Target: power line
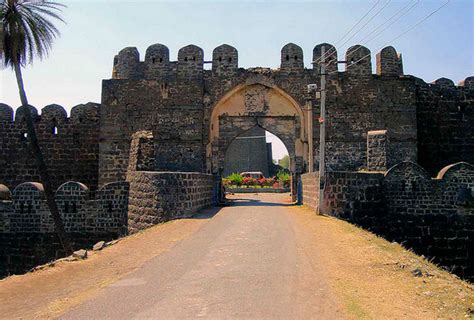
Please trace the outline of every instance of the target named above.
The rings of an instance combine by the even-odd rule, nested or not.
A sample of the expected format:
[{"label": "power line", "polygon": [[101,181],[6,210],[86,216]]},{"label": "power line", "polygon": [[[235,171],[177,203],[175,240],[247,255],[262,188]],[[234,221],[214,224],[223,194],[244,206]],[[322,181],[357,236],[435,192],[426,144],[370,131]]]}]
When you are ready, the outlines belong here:
[{"label": "power line", "polygon": [[381,0],[377,0],[375,4],[367,11],[365,15],[359,19],[357,23],[353,25],[351,29],[344,34],[344,36],[339,39],[335,44],[336,45],[341,41],[354,30],[357,25],[362,22],[372,10],[379,4]]},{"label": "power line", "polygon": [[[332,48],[326,53],[325,58],[331,54],[332,54],[335,49],[336,46],[347,36],[361,23],[380,2],[382,0],[377,0],[373,6],[349,29],[351,30],[347,31],[338,41],[337,40],[334,46],[334,49]],[[313,61],[313,63],[317,63],[321,60],[322,56],[315,61]]]},{"label": "power line", "polygon": [[369,19],[362,27],[358,29],[354,35],[353,35],[342,44],[341,46],[345,45],[345,44],[355,36],[356,36],[358,32],[359,32],[367,26],[376,16],[380,14],[380,12],[384,10],[388,5],[391,1],[392,0],[388,0],[373,16],[369,18]]},{"label": "power line", "polygon": [[[360,27],[354,34],[341,44],[341,46],[344,46],[346,44],[353,38],[363,29],[377,16],[386,8],[391,1],[392,0],[388,0],[378,11],[367,20],[365,24]],[[320,62],[323,59],[321,58],[319,59],[318,59],[316,63]],[[325,58],[329,56],[329,51],[328,54],[326,54]],[[331,53],[331,54],[336,50],[334,46],[334,50]]]},{"label": "power line", "polygon": [[[378,49],[376,50],[378,51],[389,45],[403,36],[417,27],[421,24],[439,11],[447,5],[451,0],[447,0],[446,2],[435,10],[433,11],[421,20],[409,28],[398,35],[386,44]],[[358,60],[354,62],[350,65],[346,66],[346,70],[351,67],[363,60],[369,56],[371,56],[371,52]],[[338,72],[337,70],[329,73],[327,74],[332,74]]]},{"label": "power line", "polygon": [[[371,38],[364,43],[369,43],[375,39],[387,29],[398,21],[405,15],[414,7],[418,4],[420,0],[415,0],[413,1],[415,2],[411,1],[407,5],[398,11],[387,20],[376,28],[362,39],[358,43],[363,43],[367,38],[382,27],[389,22],[401,12],[403,13],[391,23],[377,33]],[[354,53],[360,49],[362,47],[358,47],[352,51],[348,52],[348,55]]]},{"label": "power line", "polygon": [[[419,0],[415,0],[415,1],[411,7],[400,15],[396,20],[389,24],[389,25],[379,32],[373,37],[366,42],[366,44],[370,42],[376,38],[388,28],[399,20],[406,14],[417,4],[418,4]],[[360,41],[360,43],[361,43],[382,26],[384,25],[392,19],[411,4],[411,2],[409,2],[409,4],[400,10],[394,15],[389,19],[380,25]],[[362,48],[362,46],[358,46],[358,47],[347,53],[346,55],[350,55],[353,54]]]}]

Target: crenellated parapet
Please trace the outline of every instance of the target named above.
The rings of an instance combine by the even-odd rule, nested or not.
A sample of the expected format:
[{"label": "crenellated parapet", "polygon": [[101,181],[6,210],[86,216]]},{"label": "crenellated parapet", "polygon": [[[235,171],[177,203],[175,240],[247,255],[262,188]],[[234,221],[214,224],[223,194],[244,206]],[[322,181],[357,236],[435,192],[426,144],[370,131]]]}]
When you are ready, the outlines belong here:
[{"label": "crenellated parapet", "polygon": [[[51,177],[53,185],[57,188],[64,182],[70,180],[80,180],[86,182],[93,190],[97,190],[100,122],[99,118],[100,104],[88,103],[83,105],[78,105],[72,108],[69,118],[64,107],[56,104],[48,105],[41,109],[41,113],[33,106],[29,106],[31,112],[39,143],[48,167],[52,172]],[[25,181],[39,180],[39,176],[29,144],[28,133],[24,111],[24,107],[19,107],[14,114],[10,106],[1,103],[0,108],[0,182],[12,188]]]},{"label": "crenellated parapet", "polygon": [[30,110],[31,116],[33,121],[36,121],[38,118],[38,110],[34,107],[30,105],[28,106],[21,106],[16,110],[14,119],[16,123],[24,123],[26,120],[25,116],[26,117],[25,112],[27,109],[25,108],[29,108]]},{"label": "crenellated parapet", "polygon": [[360,45],[356,45],[351,47],[346,51],[346,55],[345,59],[346,63],[346,74],[358,76],[372,75],[371,53],[369,49]]},{"label": "crenellated parapet", "polygon": [[[79,182],[70,181],[61,185],[55,192],[55,199],[67,233],[98,233],[111,232],[119,234],[126,233],[128,199],[129,184],[125,182],[115,182],[104,185],[93,195],[87,186]],[[16,187],[12,193],[5,185],[0,185],[0,232],[5,233],[11,232],[16,233],[22,232],[35,233],[49,233],[54,232],[54,223],[45,199],[43,184],[36,182],[24,182]]]},{"label": "crenellated parapet", "polygon": [[[88,103],[75,106],[71,109],[71,114],[68,118],[65,108],[56,104],[51,104],[46,106],[41,109],[41,114],[39,113],[37,108],[31,105],[28,106],[32,115],[33,120],[38,123],[46,122],[71,123],[80,124],[90,122],[98,122],[99,118],[99,112],[100,104],[94,103]],[[22,106],[18,107],[14,113],[13,108],[0,102],[0,122],[7,122],[12,123],[12,122],[20,124],[26,121],[24,112],[26,107]]]},{"label": "crenellated parapet", "polygon": [[114,69],[114,73],[118,79],[138,79],[142,73],[140,62],[140,56],[137,48],[133,47],[129,47],[122,49],[119,53],[115,62]]},{"label": "crenellated parapet", "polygon": [[403,67],[402,58],[401,54],[396,52],[395,47],[389,46],[382,49],[376,56],[376,66],[377,74],[383,76],[399,76],[403,75]]},{"label": "crenellated parapet", "polygon": [[222,45],[217,47],[213,50],[212,61],[212,72],[220,76],[225,75],[233,75],[237,71],[238,67],[238,53],[237,49],[227,44]]},{"label": "crenellated parapet", "polygon": [[280,71],[285,73],[294,72],[301,72],[304,68],[304,62],[303,51],[301,47],[293,43],[287,43],[281,50],[281,58]]},{"label": "crenellated parapet", "polygon": [[41,119],[44,121],[56,123],[63,123],[67,121],[67,113],[65,109],[61,106],[56,104],[50,104],[52,105],[45,106],[41,111]]},{"label": "crenellated parapet", "polygon": [[466,90],[469,90],[474,91],[474,76],[470,76],[472,77],[468,77],[460,82],[459,82],[458,86],[462,87]]},{"label": "crenellated parapet", "polygon": [[169,48],[162,44],[155,44],[147,48],[145,58],[144,75],[146,79],[153,79],[159,77],[159,75],[165,75],[169,73],[170,65]]},{"label": "crenellated parapet", "polygon": [[[337,49],[332,45],[327,43],[323,43],[315,46],[313,50],[313,69],[320,70],[321,65],[323,58],[326,68],[326,72],[337,72],[337,64],[338,60],[337,53]],[[324,56],[322,53],[324,47]]]},{"label": "crenellated parapet", "polygon": [[[431,174],[448,163],[466,160],[472,162],[472,135],[460,135],[472,131],[472,95],[469,89],[473,82],[469,78],[458,86],[443,80],[430,85],[412,76],[404,75],[401,54],[389,45],[376,54],[376,69],[372,67],[371,51],[362,45],[351,46],[346,52],[338,52],[331,43],[320,43],[312,48],[312,59],[303,60],[305,51],[296,44],[288,43],[280,49],[280,60],[270,63],[279,68],[239,68],[239,54],[236,48],[225,44],[216,47],[208,59],[201,48],[192,45],[179,49],[178,61],[170,61],[169,49],[159,44],[149,47],[144,62],[139,62],[139,70],[150,70],[138,80],[123,81],[112,79],[103,81],[104,124],[102,149],[100,169],[101,183],[121,178],[126,180],[132,136],[137,131],[145,130],[153,132],[154,161],[156,170],[187,171],[217,170],[211,159],[221,159],[211,147],[214,135],[220,131],[221,123],[213,118],[213,112],[224,100],[227,106],[226,114],[238,106],[245,106],[239,116],[254,115],[270,117],[268,111],[275,98],[261,93],[275,89],[291,98],[305,117],[297,127],[297,135],[301,137],[301,153],[309,152],[306,104],[311,98],[313,117],[313,164],[317,167],[319,135],[318,115],[321,101],[317,94],[308,95],[308,84],[320,84],[320,67],[323,59],[327,76],[326,84],[328,112],[327,143],[328,167],[332,170],[354,170],[366,168],[368,156],[374,168],[382,169],[401,161],[418,161],[424,157],[434,166],[422,163]],[[367,141],[367,131],[387,130],[387,135],[368,135],[371,140]],[[302,166],[309,164],[310,160],[301,160]],[[154,60],[155,66],[151,68],[145,67]],[[284,114],[283,106],[276,116]],[[429,154],[427,148],[440,155]],[[443,148],[435,146],[443,141]],[[249,89],[258,84],[258,90]],[[136,62],[136,54],[130,57]]]},{"label": "crenellated parapet", "polygon": [[455,87],[455,85],[453,81],[449,79],[445,78],[440,78],[436,80],[431,83],[441,89],[454,89]]},{"label": "crenellated parapet", "polygon": [[13,109],[9,106],[5,104],[1,103],[0,104],[0,122],[9,122],[13,121],[13,117],[14,113]]},{"label": "crenellated parapet", "polygon": [[[140,61],[140,55],[136,47],[123,48],[114,58],[113,79],[147,79],[152,80],[169,79],[176,76],[181,77],[201,78],[204,72],[204,63],[212,63],[212,75],[221,76],[235,76],[238,69],[238,52],[236,48],[226,44],[221,45],[215,48],[212,53],[212,61],[204,62],[204,50],[194,45],[188,45],[178,50],[177,61],[171,61],[168,47],[162,44],[154,44],[147,48],[144,61]],[[371,75],[372,71],[371,53],[369,49],[360,45],[356,45],[349,48],[346,52],[345,58],[347,74],[353,77]],[[289,43],[282,47],[280,54],[280,68],[276,71],[285,74],[290,73],[303,75],[305,72],[304,53],[301,47],[293,43]],[[377,55],[377,74],[387,76],[403,76],[402,56],[391,45],[381,50]],[[327,70],[330,74],[338,72],[338,52],[333,45],[326,43],[320,43],[313,48],[312,55],[311,69],[319,70],[321,65],[322,51],[324,46],[324,60]]]},{"label": "crenellated parapet", "polygon": [[178,76],[187,77],[198,77],[202,76],[203,70],[204,57],[204,53],[202,49],[194,45],[189,45],[182,48],[178,51]]}]

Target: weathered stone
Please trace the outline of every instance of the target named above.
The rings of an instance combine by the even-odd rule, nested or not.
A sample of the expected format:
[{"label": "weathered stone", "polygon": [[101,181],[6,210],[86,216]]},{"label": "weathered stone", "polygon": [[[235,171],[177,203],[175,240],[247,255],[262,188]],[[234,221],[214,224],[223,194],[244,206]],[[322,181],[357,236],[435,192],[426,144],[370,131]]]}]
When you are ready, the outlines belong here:
[{"label": "weathered stone", "polygon": [[[37,136],[49,170],[52,184],[54,188],[58,188],[63,183],[69,181],[80,181],[88,185],[94,192],[98,188],[99,132],[100,128],[98,104],[89,103],[72,108],[70,118],[66,118],[66,112],[63,107],[56,105],[50,105],[43,108],[40,116],[36,109],[32,107]],[[0,182],[13,189],[18,185],[26,181],[41,181],[32,156],[26,132],[26,124],[21,107],[16,111],[15,122],[8,114],[8,110],[0,104],[0,165]]]},{"label": "weathered stone", "polygon": [[169,220],[179,218],[188,217],[196,213],[201,209],[209,206],[215,202],[215,182],[212,175],[197,173],[165,172],[155,172],[137,171],[129,175],[130,179],[130,187],[128,225],[129,232],[132,233]]},{"label": "weathered stone", "polygon": [[[461,165],[446,169],[437,180],[429,178],[447,164],[462,161],[474,162],[473,78],[469,77],[457,88],[451,80],[442,78],[430,84],[411,76],[404,76],[401,57],[394,48],[386,47],[377,57],[377,75],[372,74],[370,51],[363,46],[353,46],[346,52],[347,68],[345,72],[337,72],[337,51],[328,43],[315,46],[313,53],[314,68],[304,69],[303,52],[296,44],[288,44],[281,50],[281,69],[260,68],[238,69],[238,51],[226,44],[214,50],[212,70],[204,70],[204,51],[192,44],[179,50],[178,61],[170,61],[168,48],[158,43],[148,48],[143,63],[136,48],[124,48],[114,59],[112,79],[103,81],[101,105],[89,104],[74,107],[69,118],[62,107],[55,105],[46,106],[40,114],[33,106],[20,107],[13,118],[12,107],[0,104],[0,185],[0,247],[8,261],[19,260],[18,265],[24,266],[64,254],[54,236],[53,225],[40,184],[27,181],[39,181],[39,176],[29,148],[23,109],[30,108],[54,187],[58,189],[56,197],[66,228],[76,247],[89,247],[98,240],[108,240],[126,233],[127,219],[132,232],[166,220],[186,216],[217,201],[220,190],[217,184],[225,168],[225,155],[235,138],[254,128],[261,128],[276,134],[289,150],[294,196],[299,175],[308,171],[310,138],[308,123],[313,123],[313,170],[319,166],[319,119],[320,100],[307,94],[307,85],[320,82],[321,54],[324,46],[327,54],[327,89],[326,140],[327,185],[322,202],[330,214],[349,220],[406,243],[429,256],[436,256],[446,264],[460,266],[460,273],[473,275],[472,252],[465,249],[472,247],[472,181],[469,167]],[[316,208],[319,204],[317,178],[314,174],[301,177],[303,201]],[[407,161],[418,162],[428,171],[404,163],[386,174],[355,172],[365,170],[384,171],[394,164]],[[7,264],[0,269],[9,272],[14,266]],[[387,134],[370,134],[375,130],[385,130]],[[126,181],[131,181],[130,195]]]},{"label": "weathered stone", "polygon": [[93,251],[99,251],[106,247],[107,245],[105,241],[100,241],[96,243],[93,247]]},{"label": "weathered stone", "polygon": [[[434,180],[422,167],[406,161],[395,166],[384,174],[367,172],[327,172],[323,203],[324,213],[352,222],[385,237],[391,241],[395,241],[413,249],[417,254],[422,254],[467,279],[474,279],[474,271],[472,261],[474,254],[474,209],[466,199],[468,191],[472,197],[474,181],[474,166],[466,163],[459,163],[443,168]],[[319,188],[317,184],[318,172],[301,175],[303,203],[315,210],[319,203]],[[466,192],[466,186],[472,186]]]},{"label": "weathered stone", "polygon": [[82,260],[87,259],[87,250],[81,249],[82,250],[78,250],[74,252],[73,251],[73,255],[72,256],[74,257]]}]

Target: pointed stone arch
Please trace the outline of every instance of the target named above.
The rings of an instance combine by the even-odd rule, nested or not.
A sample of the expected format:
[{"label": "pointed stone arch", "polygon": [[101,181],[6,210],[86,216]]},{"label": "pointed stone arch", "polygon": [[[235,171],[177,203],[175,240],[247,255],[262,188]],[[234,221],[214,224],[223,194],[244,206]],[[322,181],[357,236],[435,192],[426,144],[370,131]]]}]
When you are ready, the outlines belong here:
[{"label": "pointed stone arch", "polygon": [[307,143],[306,116],[298,102],[286,92],[274,84],[273,80],[262,76],[255,76],[248,79],[226,93],[214,104],[209,121],[209,140],[207,146],[207,171],[219,176],[223,169],[226,151],[231,142],[238,136],[255,126],[259,126],[279,137],[283,142],[288,150],[291,161],[291,170],[293,174],[298,175],[303,172],[305,164],[303,160],[307,158]]}]

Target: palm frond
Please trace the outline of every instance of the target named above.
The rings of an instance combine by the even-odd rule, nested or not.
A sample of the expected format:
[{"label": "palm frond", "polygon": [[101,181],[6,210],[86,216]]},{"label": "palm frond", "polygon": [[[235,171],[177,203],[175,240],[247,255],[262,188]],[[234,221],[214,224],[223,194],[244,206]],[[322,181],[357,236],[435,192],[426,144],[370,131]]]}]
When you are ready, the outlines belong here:
[{"label": "palm frond", "polygon": [[0,35],[0,41],[4,44],[0,46],[0,58],[3,65],[13,67],[15,63],[25,65],[32,62],[36,56],[41,59],[47,56],[51,50],[54,39],[58,37],[60,33],[51,20],[57,20],[64,22],[61,16],[62,10],[66,6],[55,1],[41,0],[0,0],[3,1],[0,5],[0,25],[3,26],[3,34]]}]

